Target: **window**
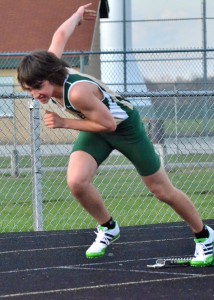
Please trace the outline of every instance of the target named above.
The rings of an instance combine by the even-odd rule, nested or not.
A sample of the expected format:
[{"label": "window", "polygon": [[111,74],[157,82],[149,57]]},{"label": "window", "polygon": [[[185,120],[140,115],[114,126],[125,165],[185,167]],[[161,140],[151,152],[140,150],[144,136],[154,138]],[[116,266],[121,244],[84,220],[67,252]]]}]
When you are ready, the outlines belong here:
[{"label": "window", "polygon": [[4,98],[4,95],[8,96],[9,95],[14,92],[13,87],[14,83],[13,81],[13,77],[6,76],[2,76],[1,78],[0,76],[0,96],[1,94],[0,101],[0,117],[13,117],[14,111],[14,106],[13,108],[14,102],[13,104],[14,99],[8,98]]}]

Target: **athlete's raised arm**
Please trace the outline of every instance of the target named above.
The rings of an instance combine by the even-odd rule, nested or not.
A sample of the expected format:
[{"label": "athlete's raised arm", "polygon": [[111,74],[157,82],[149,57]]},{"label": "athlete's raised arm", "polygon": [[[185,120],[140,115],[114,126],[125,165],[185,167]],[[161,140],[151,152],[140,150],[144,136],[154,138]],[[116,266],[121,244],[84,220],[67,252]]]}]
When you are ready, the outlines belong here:
[{"label": "athlete's raised arm", "polygon": [[61,58],[62,55],[66,44],[68,40],[78,25],[82,24],[83,20],[94,20],[96,17],[96,11],[88,9],[88,7],[93,3],[90,3],[79,7],[77,11],[69,18],[58,27],[53,36],[50,47],[49,47],[48,51],[54,53],[57,57]]}]

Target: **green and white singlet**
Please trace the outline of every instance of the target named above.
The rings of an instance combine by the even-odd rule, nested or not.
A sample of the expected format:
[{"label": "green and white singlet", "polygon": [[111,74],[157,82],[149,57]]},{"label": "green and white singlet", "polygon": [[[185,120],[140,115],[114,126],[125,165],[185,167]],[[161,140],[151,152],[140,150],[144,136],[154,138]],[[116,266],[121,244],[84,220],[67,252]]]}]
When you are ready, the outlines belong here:
[{"label": "green and white singlet", "polygon": [[147,176],[155,173],[160,167],[160,160],[154,149],[154,148],[145,131],[143,123],[142,123],[138,112],[131,103],[124,99],[118,94],[112,91],[105,85],[101,82],[93,77],[85,74],[82,74],[73,69],[69,68],[69,73],[64,83],[63,90],[64,109],[84,120],[85,116],[82,113],[76,110],[69,101],[69,94],[74,85],[79,82],[88,82],[97,86],[103,94],[103,103],[108,108],[115,120],[118,128],[113,132],[105,133],[94,133],[81,131],[73,147],[72,152],[79,151],[84,151],[91,155],[96,161],[98,166],[105,160],[114,149],[118,150],[130,160],[136,168],[138,172],[141,176]]},{"label": "green and white singlet", "polygon": [[69,69],[69,74],[64,83],[63,94],[64,103],[64,107],[77,116],[84,119],[84,115],[76,110],[69,101],[69,97],[70,91],[75,84],[79,82],[88,82],[96,85],[100,90],[103,94],[103,98],[102,102],[107,106],[115,120],[117,125],[129,117],[133,110],[133,106],[130,102],[126,101],[118,94],[112,91],[105,85],[100,81],[93,77],[89,75],[83,74],[73,69]]}]

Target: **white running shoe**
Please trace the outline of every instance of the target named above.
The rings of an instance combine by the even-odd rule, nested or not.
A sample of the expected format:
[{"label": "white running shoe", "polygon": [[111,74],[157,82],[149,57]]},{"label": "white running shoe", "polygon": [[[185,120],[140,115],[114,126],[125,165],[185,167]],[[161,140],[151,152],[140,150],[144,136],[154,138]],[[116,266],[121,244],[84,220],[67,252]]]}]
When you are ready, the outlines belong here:
[{"label": "white running shoe", "polygon": [[107,246],[111,244],[110,243],[116,240],[120,237],[120,230],[118,225],[116,221],[115,228],[111,229],[106,228],[108,227],[102,227],[100,224],[97,228],[97,232],[94,233],[97,235],[97,236],[95,240],[91,246],[90,246],[86,252],[86,257],[89,258],[95,258],[104,256]]},{"label": "white running shoe", "polygon": [[214,259],[214,230],[208,226],[206,226],[209,232],[209,236],[208,238],[194,239],[195,243],[196,243],[196,247],[194,256],[190,263],[191,266],[197,267],[201,267],[208,266],[212,264]]}]

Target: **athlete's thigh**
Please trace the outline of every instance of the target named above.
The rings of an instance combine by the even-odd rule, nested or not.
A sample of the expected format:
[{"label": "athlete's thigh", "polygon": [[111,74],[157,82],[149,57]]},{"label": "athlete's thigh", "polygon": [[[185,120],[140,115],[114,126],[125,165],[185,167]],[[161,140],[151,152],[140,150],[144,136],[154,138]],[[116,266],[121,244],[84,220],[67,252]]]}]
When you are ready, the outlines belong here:
[{"label": "athlete's thigh", "polygon": [[136,168],[138,172],[141,176],[147,176],[153,174],[159,170],[160,166],[160,160],[155,150],[153,145],[147,135],[144,127],[140,120],[138,115],[135,115],[135,119],[134,117],[129,125],[126,130],[123,130],[124,134],[120,134],[117,141],[115,143],[115,147],[129,159],[133,164]]},{"label": "athlete's thigh", "polygon": [[93,157],[89,154],[83,151],[74,151],[70,156],[69,162],[67,170],[67,180],[68,182],[72,181],[79,182],[90,182],[94,176],[96,172],[97,168],[97,164]]},{"label": "athlete's thigh", "polygon": [[87,153],[92,156],[97,163],[97,167],[98,166],[108,157],[112,150],[113,150],[111,145],[107,142],[103,136],[98,133],[80,132],[72,150],[72,154],[73,153],[77,151],[83,151]]},{"label": "athlete's thigh", "polygon": [[167,193],[169,193],[173,187],[173,186],[164,168],[162,166],[157,172],[149,176],[142,176],[142,179],[145,185],[151,190],[156,187],[161,186],[163,190]]}]

